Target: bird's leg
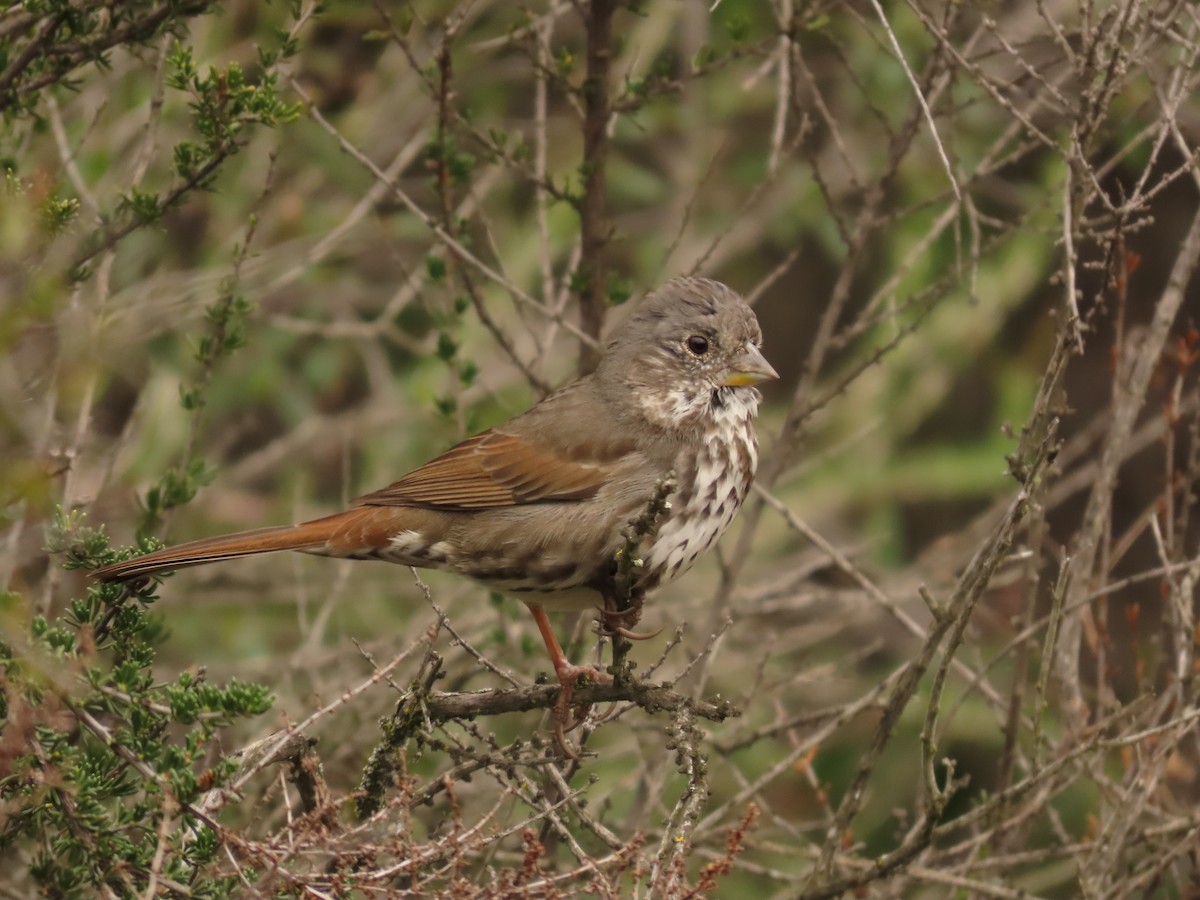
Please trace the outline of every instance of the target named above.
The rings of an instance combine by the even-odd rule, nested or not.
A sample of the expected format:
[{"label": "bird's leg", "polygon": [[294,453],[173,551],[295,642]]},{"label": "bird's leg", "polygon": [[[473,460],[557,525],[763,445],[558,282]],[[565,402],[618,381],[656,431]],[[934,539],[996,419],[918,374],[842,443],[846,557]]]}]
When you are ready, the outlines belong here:
[{"label": "bird's leg", "polygon": [[554,711],[554,731],[556,740],[566,756],[578,760],[578,756],[567,740],[566,732],[578,726],[586,716],[586,711],[573,719],[571,700],[574,686],[581,676],[597,682],[606,682],[612,679],[607,673],[592,666],[581,666],[570,663],[558,642],[544,608],[535,604],[526,604],[536,622],[552,662],[560,688]]}]

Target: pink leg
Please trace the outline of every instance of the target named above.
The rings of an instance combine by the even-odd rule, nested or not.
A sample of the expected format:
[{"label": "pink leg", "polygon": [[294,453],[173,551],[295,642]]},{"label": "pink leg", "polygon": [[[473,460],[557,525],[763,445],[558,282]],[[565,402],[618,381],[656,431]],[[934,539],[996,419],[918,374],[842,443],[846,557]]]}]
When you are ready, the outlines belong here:
[{"label": "pink leg", "polygon": [[603,682],[611,680],[608,674],[592,666],[578,666],[570,663],[558,642],[544,608],[539,605],[526,603],[536,622],[552,662],[560,688],[554,711],[556,740],[566,755],[573,759],[579,758],[565,737],[570,721],[572,689],[580,677],[586,677],[594,681]]}]

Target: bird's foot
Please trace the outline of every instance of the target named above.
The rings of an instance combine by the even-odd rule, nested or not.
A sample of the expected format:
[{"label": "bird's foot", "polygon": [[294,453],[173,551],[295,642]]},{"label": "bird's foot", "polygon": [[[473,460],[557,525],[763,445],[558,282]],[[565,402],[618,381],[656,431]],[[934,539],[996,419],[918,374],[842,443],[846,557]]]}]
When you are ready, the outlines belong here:
[{"label": "bird's foot", "polygon": [[592,666],[582,666],[565,663],[556,667],[556,676],[561,687],[554,708],[554,733],[556,741],[566,757],[573,760],[579,759],[578,754],[567,739],[567,733],[580,726],[586,718],[591,704],[576,704],[572,702],[573,690],[581,677],[585,677],[591,681],[605,683],[613,680],[609,674]]},{"label": "bird's foot", "polygon": [[632,641],[640,641],[653,639],[661,634],[666,626],[661,627],[653,631],[634,631],[619,625],[608,627],[604,634],[608,636],[618,635]]},{"label": "bird's foot", "polygon": [[636,641],[652,639],[660,634],[664,629],[660,628],[652,632],[642,632],[633,630],[630,626],[636,625],[640,619],[642,611],[642,597],[636,594],[630,605],[623,609],[617,608],[615,601],[610,597],[605,597],[605,605],[599,612],[597,623],[597,633],[603,637],[620,636],[627,639]]}]

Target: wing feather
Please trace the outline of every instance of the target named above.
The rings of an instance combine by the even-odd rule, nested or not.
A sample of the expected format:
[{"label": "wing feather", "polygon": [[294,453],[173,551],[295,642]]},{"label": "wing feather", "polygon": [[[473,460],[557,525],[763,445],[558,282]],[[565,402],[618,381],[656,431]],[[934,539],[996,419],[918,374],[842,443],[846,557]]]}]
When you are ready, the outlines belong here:
[{"label": "wing feather", "polygon": [[536,448],[524,437],[492,430],[469,438],[386,488],[361,497],[357,502],[362,505],[418,506],[467,510],[586,499],[594,495],[606,481],[607,471],[604,466],[569,460],[543,448]]}]

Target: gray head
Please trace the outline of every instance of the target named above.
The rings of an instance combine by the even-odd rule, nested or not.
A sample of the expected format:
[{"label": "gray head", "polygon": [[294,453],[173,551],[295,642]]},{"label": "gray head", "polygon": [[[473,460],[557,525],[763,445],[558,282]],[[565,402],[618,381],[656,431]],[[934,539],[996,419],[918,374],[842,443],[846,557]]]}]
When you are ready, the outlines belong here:
[{"label": "gray head", "polygon": [[645,297],[631,317],[613,332],[596,375],[606,387],[635,392],[647,417],[662,425],[681,424],[712,413],[727,402],[748,407],[751,414],[757,407],[759,396],[753,385],[779,376],[761,354],[762,332],[752,310],[736,292],[714,280],[679,276]]}]

